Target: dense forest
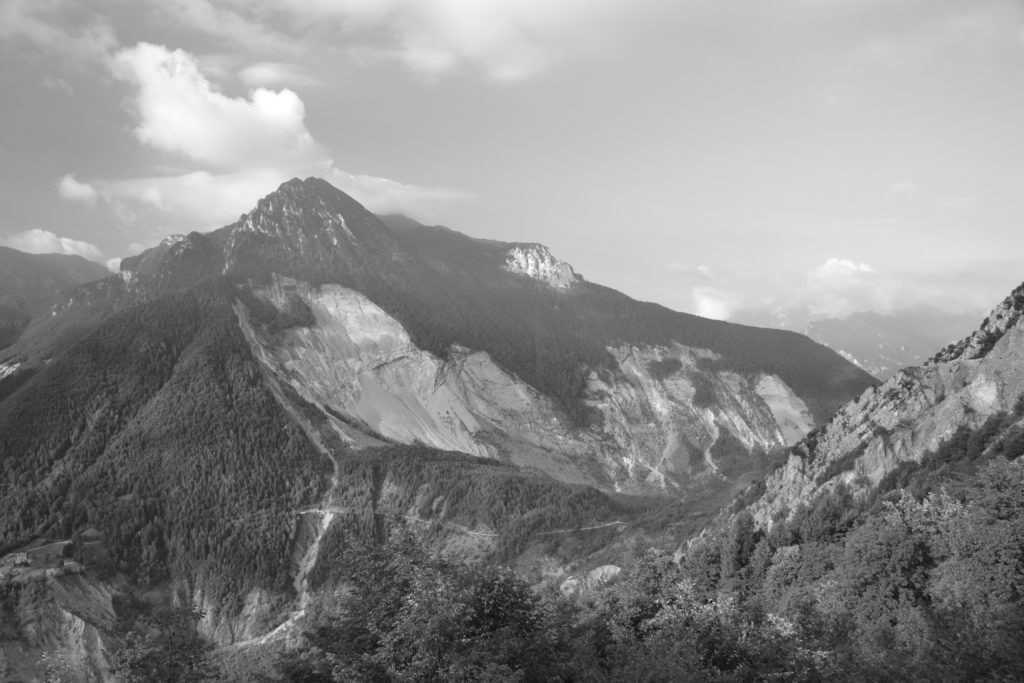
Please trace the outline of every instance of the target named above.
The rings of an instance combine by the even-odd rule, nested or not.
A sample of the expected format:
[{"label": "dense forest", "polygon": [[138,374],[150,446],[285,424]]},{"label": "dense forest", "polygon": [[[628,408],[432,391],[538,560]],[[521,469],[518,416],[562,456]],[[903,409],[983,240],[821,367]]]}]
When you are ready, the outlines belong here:
[{"label": "dense forest", "polygon": [[0,383],[0,517],[0,549],[11,549],[36,538],[62,539],[92,526],[104,532],[115,568],[147,584],[178,576],[202,578],[219,596],[240,596],[254,584],[283,591],[291,585],[288,561],[295,528],[295,510],[322,496],[331,466],[287,417],[265,385],[260,369],[239,330],[232,309],[233,287],[210,285],[130,308],[116,316],[24,382],[18,374]]},{"label": "dense forest", "polygon": [[394,446],[353,453],[339,460],[340,485],[332,500],[340,515],[322,541],[318,565],[311,578],[316,587],[342,579],[337,570],[352,547],[384,542],[392,529],[412,525],[425,545],[436,551],[453,547],[477,561],[500,564],[514,562],[532,544],[539,546],[543,554],[565,561],[589,555],[613,542],[622,526],[639,524],[667,504],[662,500],[610,495],[585,486],[569,485],[492,460],[416,446]]}]

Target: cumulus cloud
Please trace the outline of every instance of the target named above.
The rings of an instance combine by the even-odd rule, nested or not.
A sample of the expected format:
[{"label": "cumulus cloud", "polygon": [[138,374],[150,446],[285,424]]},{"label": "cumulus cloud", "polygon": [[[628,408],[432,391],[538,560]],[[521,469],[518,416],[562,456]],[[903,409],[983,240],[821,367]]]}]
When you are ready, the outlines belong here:
[{"label": "cumulus cloud", "polygon": [[180,174],[92,181],[101,194],[115,205],[126,202],[214,225],[230,222],[252,206],[255,201],[291,177],[321,176],[351,194],[373,211],[401,211],[422,215],[430,214],[440,205],[466,197],[465,193],[445,188],[427,188],[374,177],[351,174],[338,169],[325,148],[314,139],[306,124],[305,104],[297,94],[286,88],[277,91],[259,86],[244,97],[227,95],[206,77],[191,54],[157,45],[142,43],[116,52],[111,63],[114,74],[134,87],[133,108],[139,120],[134,132],[140,143],[190,163],[194,168]]},{"label": "cumulus cloud", "polygon": [[77,181],[72,174],[67,174],[61,178],[58,184],[58,192],[61,198],[70,201],[79,201],[89,203],[95,203],[98,196],[97,190],[90,184]]},{"label": "cumulus cloud", "polygon": [[113,59],[114,74],[138,87],[134,101],[140,121],[134,132],[141,142],[157,149],[180,153],[192,159],[228,168],[304,161],[323,155],[305,125],[305,108],[301,99],[291,90],[255,89],[248,98],[226,96],[217,90],[200,71],[194,58],[186,52],[141,42],[136,46],[118,51]]},{"label": "cumulus cloud", "polygon": [[856,312],[869,311],[884,313],[921,304],[935,304],[953,299],[948,289],[937,287],[937,277],[925,274],[881,272],[870,264],[847,258],[832,257],[801,274],[781,275],[768,279],[754,279],[729,273],[716,280],[714,289],[698,286],[693,289],[695,310],[706,316],[740,321],[748,324],[786,327],[799,330],[810,320],[844,317]]},{"label": "cumulus cloud", "polygon": [[729,320],[739,307],[739,297],[733,293],[710,287],[699,286],[692,289],[692,296],[695,313],[700,316],[720,320]]},{"label": "cumulus cloud", "polygon": [[9,236],[0,238],[0,244],[29,253],[54,253],[81,256],[88,259],[96,261],[102,260],[102,253],[100,249],[91,243],[60,236],[50,231],[39,229],[32,229],[15,233]]},{"label": "cumulus cloud", "polygon": [[868,310],[887,312],[892,309],[900,287],[893,279],[883,276],[867,263],[859,263],[849,259],[832,257],[808,273],[806,284],[807,305],[811,314],[820,317],[841,317],[857,311]]},{"label": "cumulus cloud", "polygon": [[823,286],[831,286],[837,283],[845,285],[857,280],[867,274],[872,274],[876,272],[872,266],[866,263],[858,263],[849,259],[831,257],[821,265],[811,270],[808,277],[811,282]]}]

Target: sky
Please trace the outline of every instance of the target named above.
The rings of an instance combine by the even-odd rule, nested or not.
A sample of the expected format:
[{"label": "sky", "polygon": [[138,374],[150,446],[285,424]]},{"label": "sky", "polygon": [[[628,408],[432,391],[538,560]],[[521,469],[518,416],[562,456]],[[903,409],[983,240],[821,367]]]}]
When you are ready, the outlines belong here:
[{"label": "sky", "polygon": [[264,0],[0,0],[0,243],[27,251],[76,253],[110,265],[171,235],[229,224],[289,177],[321,176],[379,213],[397,212],[483,238],[544,243],[588,279],[679,310],[738,321],[833,317],[864,310],[887,313],[922,304],[981,316],[1024,279],[1024,2],[1016,0]]}]

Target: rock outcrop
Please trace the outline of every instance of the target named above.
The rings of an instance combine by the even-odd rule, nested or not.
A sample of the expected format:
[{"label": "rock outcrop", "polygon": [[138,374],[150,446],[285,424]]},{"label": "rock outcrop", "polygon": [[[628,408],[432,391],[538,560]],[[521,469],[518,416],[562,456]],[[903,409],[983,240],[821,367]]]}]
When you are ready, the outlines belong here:
[{"label": "rock outcrop", "polygon": [[508,250],[503,267],[506,271],[526,276],[543,282],[557,289],[565,289],[582,280],[582,277],[575,272],[571,265],[554,257],[546,246],[539,244],[528,244],[513,247]]},{"label": "rock outcrop", "polygon": [[927,451],[936,449],[960,427],[975,428],[996,412],[1012,410],[1024,394],[1024,284],[997,306],[976,332],[945,349],[920,367],[904,369],[880,386],[866,390],[861,397],[841,408],[830,422],[793,448],[787,463],[767,479],[764,494],[752,507],[758,522],[765,524],[781,511],[792,511],[800,504],[812,500],[816,493],[843,482],[858,490],[873,486],[903,461],[920,461]]}]

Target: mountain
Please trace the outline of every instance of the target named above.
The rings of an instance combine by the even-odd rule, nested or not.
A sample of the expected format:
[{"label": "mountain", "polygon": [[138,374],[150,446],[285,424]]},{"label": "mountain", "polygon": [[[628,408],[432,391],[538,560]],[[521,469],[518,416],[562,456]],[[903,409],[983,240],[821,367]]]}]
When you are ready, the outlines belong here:
[{"label": "mountain", "polygon": [[[843,403],[875,385],[872,378],[823,346],[792,332],[751,328],[680,314],[588,282],[541,245],[478,240],[450,230],[377,217],[321,179],[288,181],[234,223],[211,233],[177,236],[122,262],[119,274],[78,287],[0,354],[0,498],[0,564],[5,613],[22,638],[42,646],[33,624],[44,618],[65,625],[55,643],[83,661],[102,660],[100,643],[117,646],[117,628],[129,628],[159,606],[183,602],[203,609],[202,633],[223,647],[293,639],[317,596],[333,592],[330,561],[356,541],[382,541],[394,525],[420,525],[432,550],[516,563],[536,576],[565,574],[570,564],[618,541],[620,527],[668,504],[702,515],[772,466],[772,458]],[[38,548],[65,548],[73,556],[62,564]],[[87,608],[68,596],[90,595]]]},{"label": "mountain", "polygon": [[943,311],[930,306],[920,305],[885,314],[867,311],[857,312],[841,317],[821,318],[801,310],[785,310],[772,313],[758,310],[746,310],[739,313],[737,319],[748,324],[798,331],[814,340],[835,350],[842,356],[883,381],[895,374],[898,369],[922,364],[937,349],[970,333],[979,322],[973,314]]},{"label": "mountain", "polygon": [[0,247],[0,350],[16,340],[32,318],[46,311],[72,288],[83,283],[107,277],[109,273],[105,267],[78,256],[54,254],[30,254],[6,247]]},{"label": "mountain", "polygon": [[895,374],[898,369],[921,364],[937,349],[970,333],[978,323],[975,315],[943,311],[933,307],[921,305],[885,314],[867,311],[857,312],[841,317],[825,318],[816,317],[805,310],[791,309],[773,312],[749,309],[739,312],[737,320],[749,324],[797,331],[835,350],[845,358],[883,381]]},{"label": "mountain", "polygon": [[935,350],[963,337],[976,327],[978,321],[974,315],[949,313],[923,306],[887,314],[864,312],[854,313],[845,317],[810,321],[802,331],[811,338],[836,350],[845,357],[883,381],[891,377],[901,368],[922,364]]},{"label": "mountain", "polygon": [[87,333],[110,313],[206,282],[231,281],[244,305],[238,314],[247,342],[270,376],[324,411],[334,428],[350,443],[364,442],[367,435],[500,459],[545,472],[564,481],[635,492],[676,491],[719,472],[732,481],[766,465],[763,455],[791,443],[846,400],[873,384],[870,378],[825,348],[793,333],[748,328],[676,313],[586,281],[541,245],[477,240],[447,229],[413,224],[387,226],[348,197],[321,180],[289,181],[236,223],[215,232],[176,237],[138,256],[124,259],[119,276],[76,291],[59,314],[28,330],[25,342],[0,360],[30,367]]}]

